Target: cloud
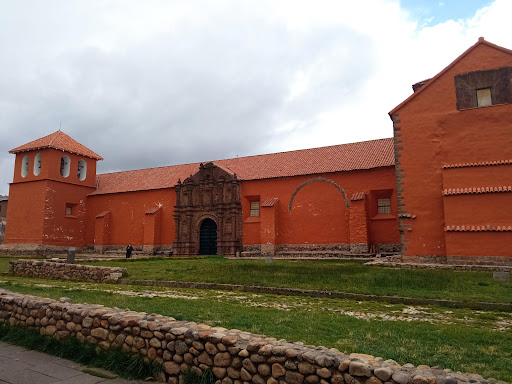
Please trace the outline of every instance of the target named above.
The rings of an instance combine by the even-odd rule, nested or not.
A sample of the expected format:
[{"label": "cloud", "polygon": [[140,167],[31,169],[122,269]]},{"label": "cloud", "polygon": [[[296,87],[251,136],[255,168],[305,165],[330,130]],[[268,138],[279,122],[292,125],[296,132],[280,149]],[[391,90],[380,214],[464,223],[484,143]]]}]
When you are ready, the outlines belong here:
[{"label": "cloud", "polygon": [[411,84],[434,75],[484,34],[488,40],[512,48],[512,41],[503,30],[511,7],[506,0],[499,0],[476,13],[472,19],[453,21],[422,27],[395,1],[375,0],[362,2],[310,1],[145,1],[88,1],[63,1],[34,1],[0,2],[0,45],[4,70],[0,73],[0,132],[3,139],[0,145],[0,193],[7,193],[7,183],[12,180],[14,156],[6,153],[12,148],[55,131],[62,125],[62,130],[106,159],[99,163],[99,172],[143,168],[351,142],[392,136],[391,123],[386,113],[411,93]]}]

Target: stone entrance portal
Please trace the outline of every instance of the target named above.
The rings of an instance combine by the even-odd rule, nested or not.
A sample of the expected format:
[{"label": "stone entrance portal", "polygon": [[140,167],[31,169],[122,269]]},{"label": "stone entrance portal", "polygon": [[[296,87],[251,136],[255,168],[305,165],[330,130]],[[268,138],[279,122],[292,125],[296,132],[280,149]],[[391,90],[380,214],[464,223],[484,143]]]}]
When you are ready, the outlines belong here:
[{"label": "stone entrance portal", "polygon": [[201,223],[200,229],[200,242],[199,255],[217,255],[217,225],[213,219],[207,218]]},{"label": "stone entrance portal", "polygon": [[[225,167],[220,167],[212,162],[200,165],[198,172],[175,185],[176,194],[176,203],[174,216],[175,220],[175,228],[174,255],[179,256],[195,256],[199,254],[217,254],[223,256],[235,256],[236,252],[240,252],[242,247],[242,216],[241,193],[241,181],[235,174]],[[212,221],[216,228],[216,252],[210,253],[204,253],[206,245],[201,243],[200,239],[206,235],[207,229],[202,226],[210,226],[211,233]],[[209,235],[211,243],[213,235]]]}]

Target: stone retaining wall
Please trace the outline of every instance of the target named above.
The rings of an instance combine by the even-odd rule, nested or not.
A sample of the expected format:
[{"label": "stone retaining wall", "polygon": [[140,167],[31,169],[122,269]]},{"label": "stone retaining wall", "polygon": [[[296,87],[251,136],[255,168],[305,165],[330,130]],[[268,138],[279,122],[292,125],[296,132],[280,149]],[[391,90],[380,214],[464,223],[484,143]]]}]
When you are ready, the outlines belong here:
[{"label": "stone retaining wall", "polygon": [[177,384],[180,374],[190,369],[200,373],[210,368],[217,379],[217,384],[428,384],[490,383],[478,375],[467,375],[421,365],[417,367],[408,364],[401,366],[394,361],[366,355],[346,355],[334,349],[306,345],[235,330],[176,320],[170,317],[105,307],[100,305],[72,304],[64,297],[60,301],[15,293],[0,289],[0,322],[15,327],[28,327],[38,329],[41,334],[60,338],[75,337],[84,342],[96,345],[105,349],[120,348],[125,352],[142,355],[163,365],[164,370],[158,379],[168,383]]},{"label": "stone retaining wall", "polygon": [[15,276],[58,279],[97,282],[116,282],[122,277],[127,275],[127,268],[111,267],[106,267],[72,264],[67,263],[62,260],[49,260],[45,261],[39,260],[10,260],[9,272]]}]

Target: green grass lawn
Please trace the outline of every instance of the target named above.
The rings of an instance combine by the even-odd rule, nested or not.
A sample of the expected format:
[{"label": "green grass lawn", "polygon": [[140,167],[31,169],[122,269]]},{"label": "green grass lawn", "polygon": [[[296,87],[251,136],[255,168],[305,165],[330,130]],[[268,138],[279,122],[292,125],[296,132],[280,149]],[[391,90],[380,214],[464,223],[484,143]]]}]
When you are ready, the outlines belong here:
[{"label": "green grass lawn", "polygon": [[[227,291],[172,289],[153,287],[115,285],[0,276],[0,288],[54,298],[68,296],[76,303],[85,302],[171,316],[179,320],[202,322],[215,326],[240,329],[284,339],[337,348],[341,351],[363,353],[394,359],[400,363],[426,364],[512,381],[512,325],[512,313],[411,306],[376,302],[268,295]],[[212,257],[203,259],[163,259],[119,260],[94,264],[127,267],[130,279],[177,280],[322,289],[360,293],[477,301],[512,302],[512,284],[508,282],[494,282],[490,272],[461,272],[436,270],[404,270],[365,265],[356,261],[277,261],[268,264],[261,260],[233,260]],[[7,271],[9,257],[0,257],[0,272]],[[383,313],[399,317],[391,322]],[[406,319],[398,315],[412,310]],[[500,329],[499,323],[506,325]]]},{"label": "green grass lawn", "polygon": [[383,295],[394,295],[423,298],[446,299],[473,302],[482,301],[512,303],[512,282],[498,282],[493,280],[492,272],[483,272],[440,270],[420,270],[398,269],[379,266],[365,266],[363,262],[341,260],[291,261],[277,260],[273,263],[267,263],[263,260],[237,260],[211,257],[207,258],[175,259],[169,258],[124,260],[95,262],[96,265],[127,267],[129,279],[146,279],[239,284],[340,291],[355,293]]},{"label": "green grass lawn", "polygon": [[[184,292],[195,297],[158,297],[164,290],[154,289],[155,297],[140,297],[125,294],[127,289],[146,294],[148,287],[91,284],[55,281],[48,281],[32,279],[9,278],[0,282],[0,287],[20,292],[55,298],[63,296],[70,297],[73,302],[97,303],[151,313],[157,313],[171,316],[179,320],[202,322],[215,326],[239,329],[284,339],[337,348],[341,351],[363,353],[394,359],[400,363],[426,364],[465,372],[478,373],[486,377],[512,381],[510,366],[512,359],[512,330],[496,331],[490,324],[501,317],[499,312],[479,313],[483,320],[487,317],[492,320],[471,326],[468,320],[472,317],[470,310],[449,311],[433,307],[429,310],[449,313],[461,319],[455,325],[451,320],[441,323],[375,320],[358,318],[327,309],[348,306],[356,309],[359,303],[348,300],[297,298],[290,298],[279,296],[250,294],[238,300],[228,300],[226,293],[195,290],[175,290],[171,292]],[[265,301],[283,304],[288,300],[311,300],[311,305],[266,306]],[[378,306],[377,311],[381,311],[385,307],[402,309],[408,306],[396,306],[365,302],[360,311],[369,310],[373,304]],[[319,299],[318,305],[313,304]]]}]

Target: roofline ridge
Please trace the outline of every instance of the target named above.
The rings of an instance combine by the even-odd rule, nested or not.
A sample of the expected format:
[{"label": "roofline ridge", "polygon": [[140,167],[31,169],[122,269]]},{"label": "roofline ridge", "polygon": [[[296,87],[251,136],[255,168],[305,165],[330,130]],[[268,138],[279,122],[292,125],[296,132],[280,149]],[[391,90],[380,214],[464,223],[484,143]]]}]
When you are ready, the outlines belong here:
[{"label": "roofline ridge", "polygon": [[254,157],[265,156],[279,154],[296,152],[305,151],[309,151],[319,149],[330,148],[348,145],[365,143],[370,142],[374,142],[384,140],[393,140],[393,137],[386,138],[374,139],[369,140],[359,141],[348,143],[339,144],[324,146],[309,148],[298,149],[285,151],[273,152],[261,154],[244,156],[241,157],[229,158],[214,160],[212,161],[222,161],[240,159]]},{"label": "roofline ridge", "polygon": [[492,48],[500,50],[508,54],[512,55],[512,50],[505,48],[489,42],[482,38],[479,38],[478,41],[467,49],[454,60],[440,71],[428,81],[419,89],[404,100],[398,105],[391,110],[388,114],[391,119],[393,114],[394,114],[406,104],[410,102],[414,98],[434,83],[446,72],[450,69],[457,63],[480,45],[486,45]]},{"label": "roofline ridge", "polygon": [[[98,174],[98,176],[115,174],[117,173],[132,172],[173,167],[180,166],[193,165],[197,164],[199,167],[199,164],[204,163],[212,162],[213,163],[239,159],[264,156],[279,154],[303,151],[308,151],[318,149],[329,148],[347,145],[364,143],[381,141],[388,140],[394,140],[393,137],[388,137],[386,138],[374,139],[362,141],[326,146],[285,151],[279,152],[273,152],[265,154],[252,155],[239,157],[229,158],[196,162],[187,163],[179,164],[172,164],[164,166],[143,168],[120,171],[109,172]],[[223,164],[220,165],[227,168],[234,172],[230,168]]]},{"label": "roofline ridge", "polygon": [[[61,133],[63,133],[60,129],[52,134],[55,136],[53,137],[48,145],[49,146],[51,146],[55,140],[59,135]],[[50,135],[52,135],[51,133]]]}]

